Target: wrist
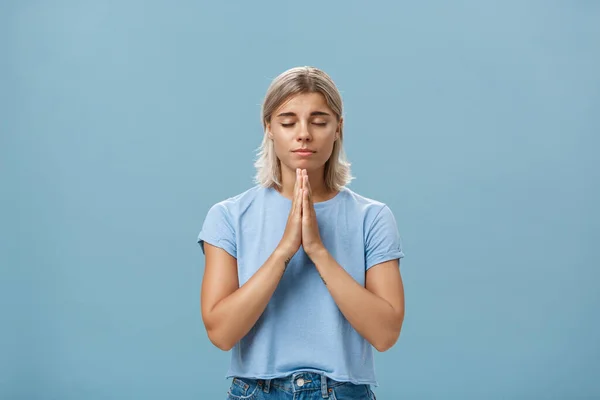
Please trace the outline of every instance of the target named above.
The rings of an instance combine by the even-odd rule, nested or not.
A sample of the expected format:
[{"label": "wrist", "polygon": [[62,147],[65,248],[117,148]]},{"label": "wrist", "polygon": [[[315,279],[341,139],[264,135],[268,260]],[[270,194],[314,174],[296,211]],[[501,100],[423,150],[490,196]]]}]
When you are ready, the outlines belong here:
[{"label": "wrist", "polygon": [[277,259],[282,261],[287,265],[293,256],[294,256],[295,252],[291,249],[281,245],[278,245],[274,251],[274,254]]},{"label": "wrist", "polygon": [[322,243],[318,243],[320,244],[313,245],[309,247],[305,247],[304,250],[308,257],[309,257],[315,264],[317,260],[327,256],[328,252],[327,250]]}]

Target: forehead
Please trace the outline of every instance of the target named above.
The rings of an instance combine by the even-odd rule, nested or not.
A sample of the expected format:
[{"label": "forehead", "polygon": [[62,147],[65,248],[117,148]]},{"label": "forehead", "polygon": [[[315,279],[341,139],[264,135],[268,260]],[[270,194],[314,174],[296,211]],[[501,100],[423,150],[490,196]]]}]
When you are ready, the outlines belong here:
[{"label": "forehead", "polygon": [[313,111],[324,111],[329,112],[333,115],[332,111],[329,107],[325,98],[321,93],[315,92],[311,93],[303,93],[292,96],[279,107],[274,114],[276,115],[283,112],[293,112],[297,114],[309,113]]}]

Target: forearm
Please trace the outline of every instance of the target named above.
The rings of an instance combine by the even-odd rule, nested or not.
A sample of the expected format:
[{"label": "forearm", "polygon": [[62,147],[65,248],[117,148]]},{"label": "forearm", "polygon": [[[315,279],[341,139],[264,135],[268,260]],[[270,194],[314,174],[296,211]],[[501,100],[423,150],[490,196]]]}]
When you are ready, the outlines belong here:
[{"label": "forearm", "polygon": [[329,252],[324,248],[310,255],[321,277],[338,307],[342,313],[355,330],[375,347],[378,351],[384,351],[390,348],[398,339],[403,321],[403,311],[395,309],[389,302],[371,292],[361,285],[341,267]]},{"label": "forearm", "polygon": [[266,261],[249,280],[234,292],[217,303],[210,312],[206,322],[208,334],[214,344],[223,350],[229,350],[242,338],[249,332],[264,311],[278,284],[285,271],[289,258],[284,251],[276,249]]}]

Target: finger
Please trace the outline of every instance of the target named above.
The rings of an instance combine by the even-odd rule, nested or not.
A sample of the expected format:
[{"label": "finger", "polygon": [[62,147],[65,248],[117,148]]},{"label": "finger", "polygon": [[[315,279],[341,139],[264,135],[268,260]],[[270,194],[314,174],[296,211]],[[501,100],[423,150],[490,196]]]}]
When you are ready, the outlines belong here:
[{"label": "finger", "polygon": [[312,198],[312,189],[310,186],[309,180],[308,176],[305,176],[303,184],[304,187],[307,191],[307,196],[308,200],[312,203],[313,199]]},{"label": "finger", "polygon": [[309,178],[307,173],[305,169],[304,177],[305,176],[304,182],[303,183],[303,187],[308,189],[309,191],[309,198],[311,198],[312,192],[312,187],[311,189]]},{"label": "finger", "polygon": [[302,205],[303,213],[303,217],[304,217],[308,218],[310,215],[310,204],[308,196],[308,191],[309,190],[305,189],[301,192],[303,193]]},{"label": "finger", "polygon": [[303,194],[302,196],[303,190],[299,189],[296,196],[296,202],[297,204],[296,209],[296,213],[297,217],[302,217],[303,211]]},{"label": "finger", "polygon": [[300,169],[296,168],[296,177],[294,186],[293,199],[293,210],[296,211],[298,207],[298,200],[297,202],[299,192],[301,191],[300,189],[301,185],[301,181]]},{"label": "finger", "polygon": [[309,191],[308,190],[308,184],[309,186],[308,179],[308,178],[305,174],[303,177],[303,190]]}]

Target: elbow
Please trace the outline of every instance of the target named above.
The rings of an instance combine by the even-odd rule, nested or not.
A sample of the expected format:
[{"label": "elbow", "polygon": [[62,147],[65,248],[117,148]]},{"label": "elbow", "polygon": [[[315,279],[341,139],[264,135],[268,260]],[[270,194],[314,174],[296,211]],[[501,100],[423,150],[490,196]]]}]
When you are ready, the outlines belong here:
[{"label": "elbow", "polygon": [[230,341],[222,334],[214,329],[207,329],[207,334],[210,341],[214,346],[223,351],[228,351],[233,348],[235,344]]},{"label": "elbow", "polygon": [[389,337],[385,338],[382,339],[377,342],[373,343],[373,347],[379,352],[385,352],[393,347],[397,341],[398,337],[399,336],[394,336],[390,335]]},{"label": "elbow", "polygon": [[395,345],[399,338],[402,327],[404,315],[402,314],[395,319],[393,326],[389,328],[385,335],[383,335],[376,341],[374,341],[373,346],[378,352],[385,352],[392,348]]},{"label": "elbow", "polygon": [[230,351],[234,346],[235,345],[226,342],[214,340],[211,339],[211,342],[214,346],[223,351],[226,352]]},{"label": "elbow", "polygon": [[232,341],[224,332],[223,329],[219,329],[218,326],[212,317],[212,315],[209,316],[207,312],[202,314],[204,324],[208,338],[213,345],[219,349],[223,351],[228,351],[232,349],[235,344]]}]

